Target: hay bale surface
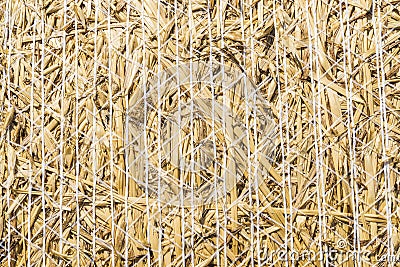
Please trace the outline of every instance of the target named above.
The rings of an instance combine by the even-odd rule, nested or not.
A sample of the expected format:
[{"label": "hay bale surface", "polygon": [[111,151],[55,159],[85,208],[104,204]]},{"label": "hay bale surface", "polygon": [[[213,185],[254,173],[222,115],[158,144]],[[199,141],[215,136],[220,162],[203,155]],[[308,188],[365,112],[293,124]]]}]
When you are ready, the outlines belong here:
[{"label": "hay bale surface", "polygon": [[[289,263],[272,252],[317,253],[331,249],[339,251],[334,259],[323,258],[338,266],[352,266],[358,262],[376,264],[387,255],[397,255],[399,246],[399,152],[400,140],[399,1],[273,1],[267,0],[245,1],[11,1],[0,2],[0,179],[1,185],[0,214],[0,266],[7,266],[219,266],[304,265],[320,266],[324,262],[297,257]],[[259,186],[250,186],[251,171],[245,174],[225,197],[216,202],[194,207],[178,207],[161,203],[150,196],[129,176],[126,135],[126,119],[137,94],[145,86],[148,77],[179,62],[207,61],[214,60],[243,69],[256,86],[258,95],[271,103],[271,114],[277,126],[274,157]],[[348,255],[350,251],[371,253],[360,260]],[[183,101],[186,96],[178,95],[170,101]],[[233,94],[226,98],[235,104]]]}]

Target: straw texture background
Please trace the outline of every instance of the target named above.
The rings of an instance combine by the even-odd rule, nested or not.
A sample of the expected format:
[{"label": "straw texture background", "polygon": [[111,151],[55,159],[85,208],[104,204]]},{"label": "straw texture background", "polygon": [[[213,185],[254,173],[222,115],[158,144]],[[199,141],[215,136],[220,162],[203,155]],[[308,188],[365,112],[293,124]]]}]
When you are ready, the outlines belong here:
[{"label": "straw texture background", "polygon": [[[0,7],[0,266],[285,266],[355,266],[387,266],[395,263],[381,260],[383,256],[398,254],[400,242],[399,176],[400,108],[400,4],[398,0],[322,1],[219,0],[201,1],[86,1],[31,1],[2,0]],[[272,115],[277,126],[276,152],[263,184],[249,191],[246,179],[216,204],[186,208],[165,205],[150,197],[128,176],[125,134],[125,120],[130,102],[150,73],[173,66],[177,61],[206,60],[211,57],[228,65],[240,66],[257,86],[258,93],[272,104]],[[270,255],[273,250],[292,252],[311,251],[317,253],[333,248],[340,252],[334,260],[324,257],[321,262],[298,258],[288,262]],[[359,260],[343,253],[348,252],[371,252]]]}]

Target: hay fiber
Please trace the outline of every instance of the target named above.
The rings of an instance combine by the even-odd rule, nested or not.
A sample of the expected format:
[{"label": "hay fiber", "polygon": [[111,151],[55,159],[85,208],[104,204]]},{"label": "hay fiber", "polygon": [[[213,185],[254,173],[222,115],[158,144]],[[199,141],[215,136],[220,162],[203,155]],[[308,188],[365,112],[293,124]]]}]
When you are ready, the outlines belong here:
[{"label": "hay fiber", "polygon": [[[399,258],[400,191],[399,168],[400,126],[400,0],[371,1],[207,0],[131,0],[64,0],[0,0],[0,266],[346,266],[394,266]],[[214,65],[224,66],[225,73],[244,73],[246,79],[223,88],[226,76],[216,76],[216,86],[194,85],[190,79],[181,85],[178,80],[192,77],[193,64],[206,82],[207,67]],[[151,81],[160,81],[159,73],[169,69],[175,79],[150,89]],[[192,169],[178,168],[182,162],[191,162]],[[199,194],[195,196],[190,186],[197,186]],[[190,67],[182,72],[181,65]]]}]

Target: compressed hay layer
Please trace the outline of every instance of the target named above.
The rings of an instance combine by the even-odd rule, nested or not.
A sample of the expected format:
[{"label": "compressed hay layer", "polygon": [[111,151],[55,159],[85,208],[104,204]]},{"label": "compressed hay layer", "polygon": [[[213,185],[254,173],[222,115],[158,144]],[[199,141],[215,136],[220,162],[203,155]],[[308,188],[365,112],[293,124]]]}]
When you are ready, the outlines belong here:
[{"label": "compressed hay layer", "polygon": [[[371,252],[362,261],[375,263],[385,255],[396,255],[400,243],[398,206],[400,78],[399,65],[399,1],[310,1],[129,1],[8,1],[0,3],[0,97],[1,109],[0,176],[2,195],[0,203],[0,261],[2,266],[95,266],[182,266],[234,266],[265,265],[271,259],[278,266],[287,264],[274,251],[318,253],[332,248],[341,252],[331,263],[338,266],[353,266],[356,260],[345,251]],[[165,205],[150,197],[128,176],[125,131],[125,119],[136,92],[143,89],[147,77],[160,69],[171,68],[177,61],[208,60],[209,56],[230,66],[240,66],[256,84],[258,93],[270,102],[278,133],[275,157],[261,185],[249,188],[246,179],[216,204],[184,208]],[[300,266],[306,265],[307,259],[297,257]],[[310,265],[323,265],[319,260]]]}]

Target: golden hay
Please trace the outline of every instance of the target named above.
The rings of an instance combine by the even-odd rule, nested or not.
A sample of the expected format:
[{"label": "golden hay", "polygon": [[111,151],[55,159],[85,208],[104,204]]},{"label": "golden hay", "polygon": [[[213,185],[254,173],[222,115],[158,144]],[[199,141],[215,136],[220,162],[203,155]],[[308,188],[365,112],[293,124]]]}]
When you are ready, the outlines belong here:
[{"label": "golden hay", "polygon": [[[0,2],[0,120],[0,176],[2,196],[0,203],[0,266],[249,266],[274,265],[323,266],[325,262],[298,256],[285,261],[278,252],[296,253],[338,250],[334,259],[322,258],[337,266],[352,266],[358,262],[375,264],[385,256],[399,254],[399,210],[400,82],[400,0],[377,1],[279,1],[265,0],[243,1],[85,1],[6,1]],[[272,112],[279,134],[276,140],[277,151],[263,183],[249,192],[244,184],[235,185],[229,195],[215,204],[182,208],[165,205],[150,197],[131,179],[127,179],[125,121],[130,104],[150,73],[174,66],[177,60],[185,63],[198,60],[207,61],[210,56],[215,60],[244,69],[257,86],[259,93],[272,104]],[[362,252],[360,260],[346,252]]]}]

